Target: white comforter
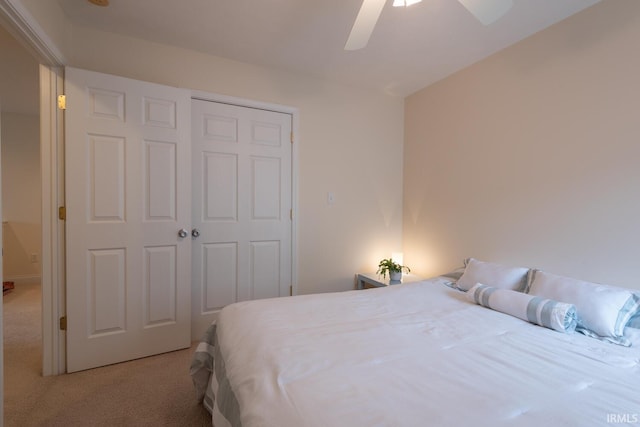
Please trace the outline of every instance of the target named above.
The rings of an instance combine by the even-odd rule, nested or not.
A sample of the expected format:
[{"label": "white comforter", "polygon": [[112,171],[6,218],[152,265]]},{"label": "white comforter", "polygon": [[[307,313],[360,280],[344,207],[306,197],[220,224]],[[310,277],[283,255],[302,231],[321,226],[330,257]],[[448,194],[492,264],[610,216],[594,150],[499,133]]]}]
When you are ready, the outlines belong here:
[{"label": "white comforter", "polygon": [[625,420],[640,423],[640,339],[630,349],[576,334],[567,335],[467,302],[464,294],[442,285],[443,278],[377,289],[244,302],[229,306],[221,312],[217,328],[220,350],[226,364],[226,372],[241,409],[241,421],[243,427],[360,426],[558,426],[601,426]]}]

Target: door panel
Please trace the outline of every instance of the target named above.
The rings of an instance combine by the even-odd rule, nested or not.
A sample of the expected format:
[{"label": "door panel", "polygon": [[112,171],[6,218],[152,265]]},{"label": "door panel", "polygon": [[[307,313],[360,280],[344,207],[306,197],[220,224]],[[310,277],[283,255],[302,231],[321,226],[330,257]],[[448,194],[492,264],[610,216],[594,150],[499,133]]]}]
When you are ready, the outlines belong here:
[{"label": "door panel", "polygon": [[125,291],[126,287],[125,270],[125,251],[121,249],[113,249],[111,250],[88,250],[89,262],[88,271],[90,279],[88,285],[89,301],[87,309],[87,316],[91,323],[89,337],[94,338],[100,335],[126,332],[126,304]]},{"label": "door panel", "polygon": [[120,221],[124,221],[125,193],[124,183],[125,167],[124,163],[125,153],[125,139],[121,137],[112,137],[88,134],[89,144],[89,157],[87,167],[89,174],[90,186],[89,191],[90,197],[90,221],[94,223]]},{"label": "door panel", "polygon": [[202,152],[203,162],[202,177],[197,177],[198,181],[202,181],[203,191],[205,198],[205,202],[203,216],[203,222],[224,221],[238,221],[237,210],[238,206],[237,201],[238,177],[238,154]]},{"label": "door panel", "polygon": [[292,237],[290,211],[292,206],[291,127],[291,114],[281,113],[193,99],[192,108],[193,225],[200,231],[200,237],[193,239],[193,337],[199,337],[222,307],[237,301],[288,295],[291,283]]},{"label": "door panel", "polygon": [[176,144],[159,141],[145,141],[146,146],[145,171],[145,196],[144,194],[145,218],[146,221],[176,221]]},{"label": "door panel", "polygon": [[178,229],[191,229],[190,134],[190,100],[188,91],[68,67],[66,72],[67,108],[65,115],[66,125],[67,289],[67,371],[71,372],[189,347],[190,343],[190,282],[190,239],[177,237]]},{"label": "door panel", "polygon": [[[237,284],[238,246],[237,242],[221,243],[211,243],[202,245],[203,271],[201,286],[204,285],[202,289],[206,299],[202,302],[206,303],[201,306],[203,312],[212,312],[224,306],[237,301],[237,294],[236,290]],[[233,269],[228,267],[233,265]]]},{"label": "door panel", "polygon": [[281,241],[254,241],[250,243],[251,255],[250,268],[251,274],[250,281],[251,285],[250,296],[251,299],[259,299],[280,296],[279,282],[281,245]]}]

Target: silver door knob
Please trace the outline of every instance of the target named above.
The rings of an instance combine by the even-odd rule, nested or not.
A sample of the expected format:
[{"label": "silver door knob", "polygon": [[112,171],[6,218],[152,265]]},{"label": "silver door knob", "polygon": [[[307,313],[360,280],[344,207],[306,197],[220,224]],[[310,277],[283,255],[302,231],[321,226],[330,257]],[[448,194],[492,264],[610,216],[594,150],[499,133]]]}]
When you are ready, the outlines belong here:
[{"label": "silver door knob", "polygon": [[200,235],[199,229],[195,228],[193,229],[192,230],[191,234],[193,238],[198,238]]},{"label": "silver door knob", "polygon": [[183,228],[178,231],[178,235],[180,238],[184,238],[188,236],[188,234],[189,234],[187,230]]}]

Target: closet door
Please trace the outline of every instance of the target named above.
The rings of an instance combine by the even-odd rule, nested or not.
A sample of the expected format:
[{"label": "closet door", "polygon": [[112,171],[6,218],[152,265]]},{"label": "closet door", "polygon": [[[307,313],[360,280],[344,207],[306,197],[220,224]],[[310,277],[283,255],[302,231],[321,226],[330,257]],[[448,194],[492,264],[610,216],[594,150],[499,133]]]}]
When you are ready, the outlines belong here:
[{"label": "closet door", "polygon": [[67,371],[71,372],[157,354],[190,346],[191,231],[190,132],[190,100],[188,91],[79,69],[66,68],[67,109],[65,115],[67,283]]},{"label": "closet door", "polygon": [[292,277],[292,155],[291,132],[292,116],[289,114],[194,99],[192,105],[193,226],[197,237],[193,237],[193,337],[199,338],[221,308],[236,301],[284,296],[289,295]]}]

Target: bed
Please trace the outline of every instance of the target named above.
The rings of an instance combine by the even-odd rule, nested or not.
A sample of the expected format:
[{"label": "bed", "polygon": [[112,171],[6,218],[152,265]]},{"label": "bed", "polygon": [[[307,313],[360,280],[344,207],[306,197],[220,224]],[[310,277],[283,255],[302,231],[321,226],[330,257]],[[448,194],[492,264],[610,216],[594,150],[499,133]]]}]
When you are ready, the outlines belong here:
[{"label": "bed", "polygon": [[560,425],[575,426],[604,425],[623,422],[640,424],[640,329],[624,327],[625,347],[577,333],[562,333],[474,303],[445,276],[424,281],[368,290],[300,296],[236,303],[224,308],[194,353],[191,372],[198,396],[211,413],[214,426],[273,427],[326,426],[459,426],[467,425],[520,426]]}]

